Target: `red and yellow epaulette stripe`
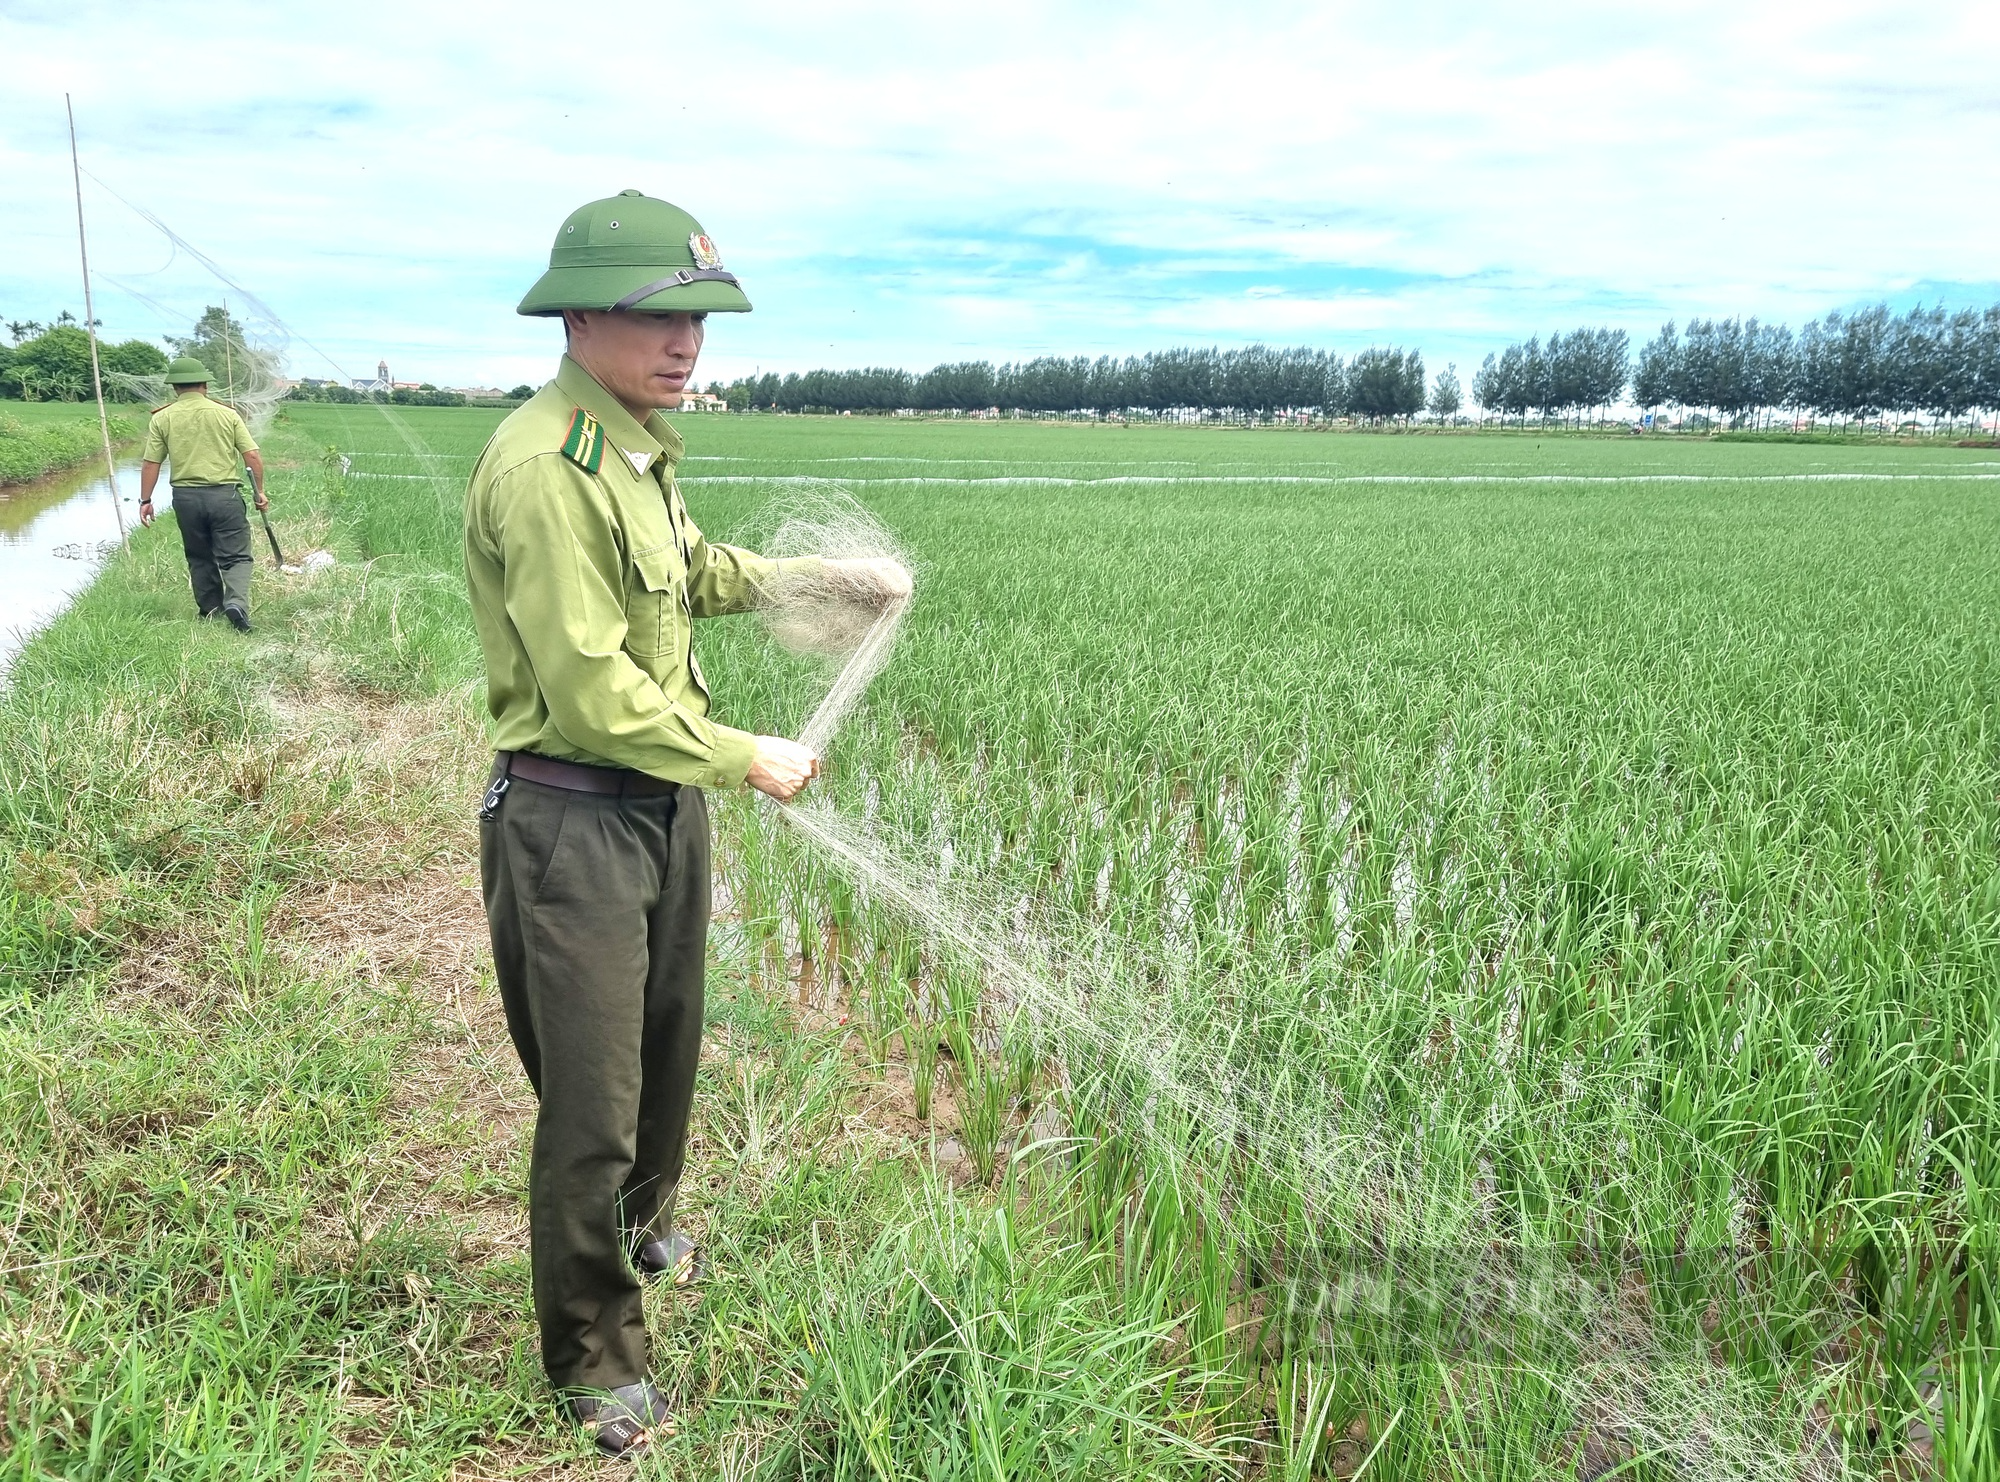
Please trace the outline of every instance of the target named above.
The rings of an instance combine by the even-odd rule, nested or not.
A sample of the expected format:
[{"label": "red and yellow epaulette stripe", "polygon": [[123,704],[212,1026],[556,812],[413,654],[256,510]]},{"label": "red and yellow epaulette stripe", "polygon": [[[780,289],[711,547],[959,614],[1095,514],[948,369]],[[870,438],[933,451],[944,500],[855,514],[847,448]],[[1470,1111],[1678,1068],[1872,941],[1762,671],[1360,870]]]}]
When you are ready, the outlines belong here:
[{"label": "red and yellow epaulette stripe", "polygon": [[601,468],[604,446],[604,435],[600,424],[592,414],[580,408],[574,412],[568,432],[560,450],[561,454],[588,472],[595,474]]}]

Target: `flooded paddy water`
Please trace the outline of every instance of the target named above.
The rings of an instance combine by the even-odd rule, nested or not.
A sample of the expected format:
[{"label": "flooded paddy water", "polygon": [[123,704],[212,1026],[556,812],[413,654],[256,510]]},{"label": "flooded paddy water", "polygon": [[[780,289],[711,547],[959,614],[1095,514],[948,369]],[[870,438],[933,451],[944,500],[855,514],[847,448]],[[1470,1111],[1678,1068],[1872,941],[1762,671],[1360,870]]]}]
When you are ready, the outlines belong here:
[{"label": "flooded paddy water", "polygon": [[[102,464],[94,463],[40,480],[0,488],[0,676],[32,633],[61,612],[96,576],[104,560],[119,544],[119,522]],[[138,525],[138,472],[136,459],[119,465],[118,492],[128,526]],[[171,493],[162,480],[156,507],[161,512],[171,508]]]}]

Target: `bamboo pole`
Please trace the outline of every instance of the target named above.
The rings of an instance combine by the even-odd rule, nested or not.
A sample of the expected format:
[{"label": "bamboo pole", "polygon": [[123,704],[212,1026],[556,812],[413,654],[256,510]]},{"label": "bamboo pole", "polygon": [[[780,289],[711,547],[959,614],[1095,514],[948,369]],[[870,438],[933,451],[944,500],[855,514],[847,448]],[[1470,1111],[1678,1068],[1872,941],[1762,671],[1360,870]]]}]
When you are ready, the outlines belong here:
[{"label": "bamboo pole", "polygon": [[65,102],[71,146],[79,235],[79,247],[85,297],[85,323],[90,345],[94,390],[100,418],[100,428],[108,482],[121,545],[129,542],[118,489],[114,456],[108,430],[108,416],[104,398],[86,242],[73,109],[69,94],[65,93]]}]

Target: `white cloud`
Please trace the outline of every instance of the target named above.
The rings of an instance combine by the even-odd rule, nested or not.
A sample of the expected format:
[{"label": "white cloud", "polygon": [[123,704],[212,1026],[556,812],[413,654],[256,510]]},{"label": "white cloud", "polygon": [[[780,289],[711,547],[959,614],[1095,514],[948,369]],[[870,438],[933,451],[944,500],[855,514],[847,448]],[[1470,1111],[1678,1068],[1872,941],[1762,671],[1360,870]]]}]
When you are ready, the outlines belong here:
[{"label": "white cloud", "polygon": [[[33,60],[0,103],[0,161],[11,247],[0,267],[0,315],[39,317],[78,300],[60,90],[75,92],[87,166],[223,262],[301,332],[355,370],[387,353],[398,375],[510,383],[545,373],[556,333],[511,313],[564,213],[582,200],[634,185],[693,208],[748,284],[759,312],[715,327],[706,371],[1140,349],[1181,340],[1403,341],[1464,362],[1508,337],[1588,320],[1648,331],[1667,314],[1748,312],[1790,318],[1926,283],[1994,294],[2000,195],[1977,185],[2000,143],[1982,6],[1928,8],[1715,4],[1615,16],[1601,6],[1303,6],[716,7],[349,4],[333,7],[102,5],[85,2],[0,13],[0,54]],[[124,210],[95,192],[88,200],[101,267],[187,316],[215,291]],[[114,333],[177,327],[110,287],[99,310]]]}]

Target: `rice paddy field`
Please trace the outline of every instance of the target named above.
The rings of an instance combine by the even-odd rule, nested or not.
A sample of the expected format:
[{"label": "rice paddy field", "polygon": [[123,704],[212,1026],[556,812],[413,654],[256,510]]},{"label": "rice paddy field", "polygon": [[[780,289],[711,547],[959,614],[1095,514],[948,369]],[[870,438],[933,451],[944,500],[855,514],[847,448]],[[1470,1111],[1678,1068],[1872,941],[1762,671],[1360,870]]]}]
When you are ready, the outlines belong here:
[{"label": "rice paddy field", "polygon": [[[748,1477],[1770,1478],[2000,1475],[2000,711],[2000,462],[1979,449],[1521,436],[1411,436],[855,418],[687,417],[684,493],[709,537],[757,545],[789,510],[851,496],[908,551],[918,588],[892,658],[830,744],[823,796],[791,823],[745,796],[719,810],[723,913],[690,1200],[717,1274],[652,1313],[661,1380],[684,1414],[649,1474]],[[281,527],[342,557],[321,583],[260,588],[258,647],[175,623],[174,553],[155,531],[24,656],[0,718],[9,936],[0,1204],[8,1211],[5,1476],[550,1474],[591,1464],[546,1412],[528,1324],[521,1204],[526,1100],[491,1009],[467,824],[480,757],[476,655],[458,573],[458,495],[494,413],[302,406],[270,438]],[[826,665],[782,654],[749,619],[699,634],[722,719],[790,733],[828,689]],[[162,788],[157,760],[189,726],[228,764]]]}]

